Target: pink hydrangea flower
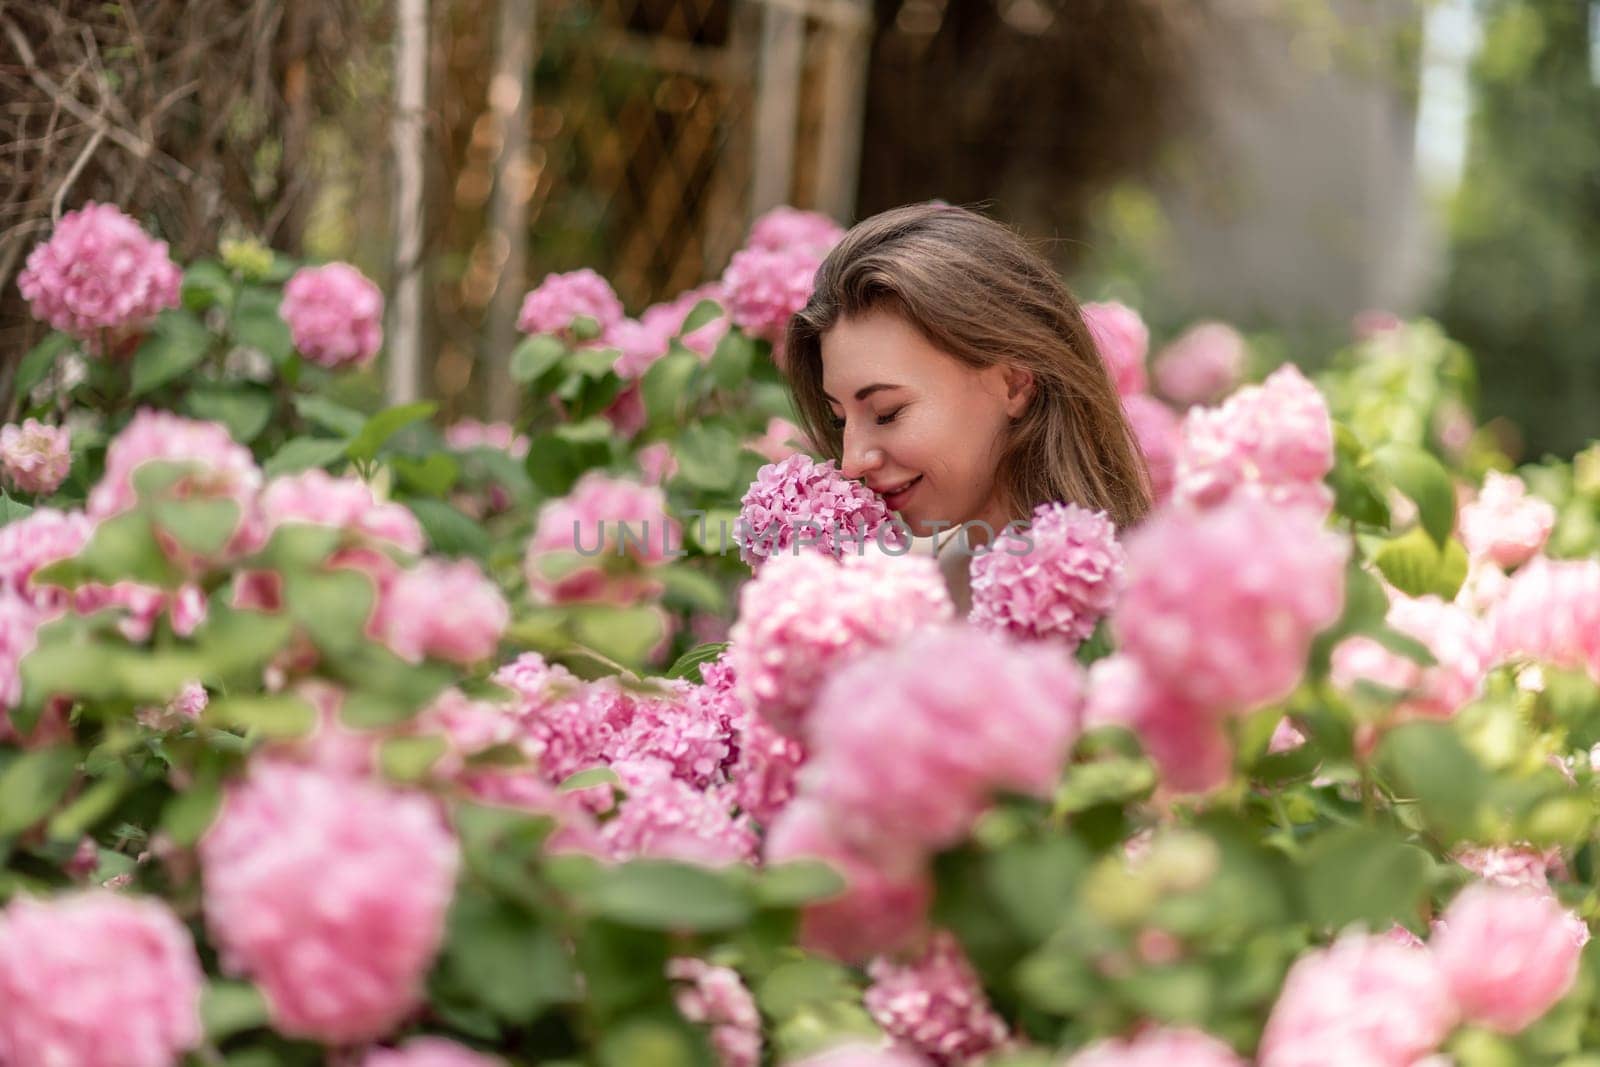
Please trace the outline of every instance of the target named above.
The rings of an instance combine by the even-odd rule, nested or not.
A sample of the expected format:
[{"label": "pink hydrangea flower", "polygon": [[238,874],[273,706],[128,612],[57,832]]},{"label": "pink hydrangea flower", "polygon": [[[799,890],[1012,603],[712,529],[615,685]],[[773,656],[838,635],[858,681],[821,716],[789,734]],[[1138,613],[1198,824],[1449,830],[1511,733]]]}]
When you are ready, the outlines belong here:
[{"label": "pink hydrangea flower", "polygon": [[863,556],[847,555],[839,562],[817,553],[775,556],[741,589],[739,615],[730,632],[729,663],[735,671],[740,702],[784,733],[801,737],[803,718],[823,680],[849,658],[867,649],[890,644],[920,626],[950,621],[955,609],[936,561],[928,557],[893,557],[871,552]]},{"label": "pink hydrangea flower", "polygon": [[811,756],[801,774],[801,791],[819,800],[851,839],[871,843],[893,838],[935,849],[958,841],[997,791],[1044,795],[1052,790],[1081,727],[1081,679],[1075,663],[1056,647],[1019,645],[965,625],[956,624],[914,632],[895,645],[868,653],[834,673],[820,689],[806,724]]},{"label": "pink hydrangea flower", "polygon": [[640,467],[643,483],[647,486],[662,486],[678,472],[679,464],[668,442],[662,441],[647,446],[639,450],[634,459]]},{"label": "pink hydrangea flower", "polygon": [[221,423],[193,420],[152,409],[141,409],[107,447],[103,477],[88,495],[86,510],[90,517],[100,521],[133,508],[137,501],[133,473],[146,462],[163,462],[190,465],[190,471],[166,491],[169,495],[184,497],[230,500],[240,508],[240,522],[227,550],[231,553],[250,550],[259,536],[259,517],[255,503],[263,478],[249,449],[233,441]]},{"label": "pink hydrangea flower", "polygon": [[820,805],[802,798],[784,809],[765,838],[765,860],[769,865],[801,860],[821,861],[833,869],[846,883],[840,895],[805,906],[802,913],[799,941],[804,948],[844,962],[860,963],[874,956],[895,952],[911,943],[924,929],[934,890],[922,856],[908,849],[881,849],[869,854],[846,842]]},{"label": "pink hydrangea flower", "polygon": [[9,1064],[69,1064],[75,1067],[167,1067],[203,1041],[198,1003],[204,978],[189,932],[163,903],[92,889],[45,900],[17,897],[0,914],[0,1043],[0,1061]]},{"label": "pink hydrangea flower", "polygon": [[1541,851],[1525,845],[1462,847],[1451,854],[1453,859],[1488,883],[1499,886],[1550,893],[1549,873],[1552,866],[1560,867],[1562,862],[1559,849]]},{"label": "pink hydrangea flower", "polygon": [[260,508],[268,532],[285,523],[300,522],[335,527],[371,540],[387,542],[409,553],[420,554],[426,547],[426,536],[414,514],[402,504],[378,501],[370,485],[356,477],[336,477],[317,468],[297,474],[281,476],[269,482],[260,497]]},{"label": "pink hydrangea flower", "polygon": [[[566,496],[545,503],[537,516],[535,532],[528,545],[525,567],[530,587],[544,601],[556,603],[601,599],[628,602],[652,595],[659,589],[657,582],[636,572],[663,562],[680,549],[682,532],[678,523],[667,514],[665,493],[660,488],[590,470],[582,476]],[[546,556],[562,557],[562,572],[554,578],[545,569]],[[613,573],[624,559],[632,561],[633,573]]]},{"label": "pink hydrangea flower", "polygon": [[626,318],[619,322],[609,331],[608,344],[617,349],[618,355],[613,365],[614,372],[624,381],[639,379],[655,363],[670,351],[674,330],[663,316],[656,315],[650,323]]},{"label": "pink hydrangea flower", "polygon": [[1138,446],[1144,457],[1150,476],[1153,498],[1156,503],[1163,503],[1171,496],[1176,480],[1178,456],[1182,448],[1183,432],[1179,417],[1161,401],[1146,393],[1136,393],[1123,398],[1123,409]]},{"label": "pink hydrangea flower", "polygon": [[779,345],[782,341],[789,319],[808,302],[814,289],[815,277],[824,257],[811,247],[796,244],[777,249],[748,247],[733,254],[722,278],[730,318],[734,324],[754,335]]},{"label": "pink hydrangea flower", "polygon": [[493,654],[510,620],[510,608],[500,590],[473,562],[427,559],[412,569],[401,572],[382,594],[371,625],[374,633],[400,657],[414,663],[428,657],[464,664],[480,662]]},{"label": "pink hydrangea flower", "polygon": [[1330,678],[1337,687],[1348,689],[1362,679],[1406,694],[1396,711],[1403,716],[1448,718],[1481,693],[1490,658],[1489,636],[1481,621],[1456,604],[1431,596],[1415,598],[1394,594],[1386,619],[1390,627],[1423,643],[1439,662],[1426,669],[1415,661],[1388,650],[1372,638],[1360,636],[1345,639],[1333,650]]},{"label": "pink hydrangea flower", "polygon": [[1589,560],[1551,560],[1537,556],[1511,577],[1487,617],[1496,663],[1522,656],[1567,669],[1587,668],[1591,676],[1600,679],[1600,562]]},{"label": "pink hydrangea flower", "polygon": [[718,966],[690,957],[678,957],[669,961],[666,974],[678,984],[675,1001],[679,1011],[689,1022],[710,1026],[712,1044],[721,1067],[759,1067],[762,1052],[761,1018],[754,999],[737,972],[728,967]]},{"label": "pink hydrangea flower", "polygon": [[1490,470],[1475,501],[1463,507],[1459,515],[1460,534],[1471,558],[1488,560],[1505,570],[1524,563],[1542,549],[1555,523],[1555,509],[1548,501],[1526,494],[1526,487],[1520,478]]},{"label": "pink hydrangea flower", "polygon": [[800,741],[776,731],[759,715],[745,714],[738,740],[738,755],[732,774],[736,803],[762,825],[770,824],[795,796],[799,770],[807,758],[806,749]]},{"label": "pink hydrangea flower", "polygon": [[455,450],[468,450],[476,448],[494,449],[504,451],[519,460],[525,459],[531,447],[531,440],[506,422],[485,422],[476,419],[467,418],[458,420],[444,430],[444,439],[447,446]]},{"label": "pink hydrangea flower", "polygon": [[777,251],[794,246],[806,247],[823,256],[844,236],[844,229],[831,218],[818,212],[801,210],[786,205],[773,208],[754,221],[745,247]]},{"label": "pink hydrangea flower", "polygon": [[0,527],[0,591],[28,601],[43,611],[65,610],[74,601],[73,592],[60,587],[34,585],[32,578],[36,571],[50,564],[75,556],[88,541],[96,524],[81,512],[64,512],[42,506],[21,519]]},{"label": "pink hydrangea flower", "polygon": [[84,342],[91,352],[102,353],[107,334],[115,351],[124,335],[142,330],[162,310],[179,306],[182,273],[170,258],[166,242],[153,239],[114,205],[91,202],[63,216],[49,240],[33,248],[17,281],[34,317]]},{"label": "pink hydrangea flower", "polygon": [[1112,625],[1120,648],[1134,656],[1161,687],[1193,704],[1242,712],[1287,695],[1301,678],[1313,636],[1338,618],[1343,605],[1347,544],[1305,509],[1278,507],[1247,496],[1205,513],[1180,508],[1159,513],[1128,538],[1128,585]]},{"label": "pink hydrangea flower", "polygon": [[1543,1015],[1574,986],[1582,950],[1589,938],[1588,926],[1548,893],[1479,883],[1463,890],[1451,903],[1429,946],[1465,1019],[1507,1034],[1520,1032]]},{"label": "pink hydrangea flower", "polygon": [[1247,1063],[1223,1042],[1198,1030],[1152,1027],[1127,1040],[1105,1040],[1083,1049],[1066,1061],[1063,1067],[1247,1067]]},{"label": "pink hydrangea flower", "polygon": [[608,281],[591,269],[584,268],[570,272],[548,274],[538,287],[525,295],[516,327],[524,333],[570,335],[574,320],[580,317],[592,319],[598,326],[600,339],[604,340],[624,318],[624,309]]},{"label": "pink hydrangea flower", "polygon": [[65,427],[52,427],[31,418],[19,425],[11,424],[0,428],[0,471],[14,488],[22,492],[40,495],[52,494],[65,479],[71,468],[70,431]]},{"label": "pink hydrangea flower", "polygon": [[338,262],[298,269],[286,284],[279,314],[290,329],[295,347],[309,360],[327,368],[360,367],[370,363],[381,347],[384,298],[378,287],[351,264]]},{"label": "pink hydrangea flower", "polygon": [[972,605],[969,619],[974,625],[1020,638],[1061,638],[1073,648],[1089,637],[1099,620],[1111,610],[1120,591],[1125,555],[1108,515],[1074,505],[1057,503],[1038,506],[1025,533],[1001,533],[987,552],[975,557],[970,564]]},{"label": "pink hydrangea flower", "polygon": [[1191,327],[1165,347],[1154,361],[1153,371],[1157,389],[1172,402],[1181,406],[1215,403],[1238,385],[1245,369],[1248,347],[1244,337],[1231,326],[1220,322],[1202,322]]},{"label": "pink hydrangea flower", "polygon": [[185,684],[176,696],[162,707],[141,708],[136,713],[137,720],[146,727],[158,730],[172,730],[197,721],[209,703],[209,696],[203,685],[195,680]]},{"label": "pink hydrangea flower", "polygon": [[1149,329],[1136,311],[1119,302],[1092,302],[1081,305],[1082,314],[1119,395],[1126,397],[1146,390],[1148,385],[1145,363],[1149,342]]},{"label": "pink hydrangea flower", "polygon": [[902,1047],[941,1067],[971,1062],[1007,1045],[1010,1033],[1003,1019],[995,1013],[959,942],[946,931],[936,931],[921,955],[903,964],[884,957],[873,961],[867,969],[872,982],[864,994],[864,1004],[877,1023]]},{"label": "pink hydrangea flower", "polygon": [[439,946],[459,862],[458,848],[432,799],[389,789],[374,782],[300,766],[256,760],[246,778],[228,788],[220,813],[199,844],[207,923],[228,972],[250,976],[267,996],[275,1026],[286,1034],[341,1044],[381,1038],[418,1004],[424,976]]},{"label": "pink hydrangea flower", "polygon": [[1084,718],[1088,726],[1119,725],[1134,731],[1160,772],[1164,786],[1175,793],[1206,793],[1225,784],[1233,767],[1233,751],[1216,709],[1203,706],[1174,694],[1155,682],[1134,657],[1118,654],[1096,661],[1089,670]]},{"label": "pink hydrangea flower", "polygon": [[725,313],[685,334],[681,333],[690,314],[702,301],[710,300],[726,308],[727,295],[720,281],[715,281],[684,292],[670,301],[647,308],[640,318],[640,326],[654,337],[663,339],[660,354],[664,355],[675,337],[689,350],[706,359],[710,358],[729,328],[730,322]]},{"label": "pink hydrangea flower", "polygon": [[796,426],[784,418],[772,416],[763,435],[748,443],[746,447],[764,457],[771,463],[780,463],[799,452],[805,449],[804,433]]},{"label": "pink hydrangea flower", "polygon": [[477,1052],[448,1039],[431,1036],[414,1037],[399,1048],[377,1048],[370,1050],[360,1062],[360,1067],[504,1067],[501,1059]]},{"label": "pink hydrangea flower", "polygon": [[7,593],[0,593],[0,726],[10,731],[4,711],[17,705],[22,696],[21,661],[36,645],[38,628],[47,618],[31,602]]},{"label": "pink hydrangea flower", "polygon": [[1324,1067],[1331,1050],[1338,1050],[1342,1062],[1372,1067],[1411,1067],[1418,1059],[1437,1048],[1456,1022],[1456,1009],[1441,972],[1429,952],[1403,946],[1382,935],[1347,934],[1327,948],[1305,954],[1292,966],[1268,1021],[1258,1054],[1259,1067]]},{"label": "pink hydrangea flower", "polygon": [[1332,467],[1334,451],[1332,426],[1326,403],[1319,391],[1292,365],[1286,363],[1259,385],[1242,388],[1216,408],[1192,408],[1184,418],[1184,439],[1178,462],[1175,495],[1182,501],[1210,507],[1239,492],[1258,494],[1274,502],[1304,504],[1325,512],[1332,506],[1332,491],[1322,482]]},{"label": "pink hydrangea flower", "polygon": [[924,1061],[918,1057],[893,1048],[880,1048],[860,1043],[852,1043],[837,1046],[793,1062],[786,1067],[926,1067]]},{"label": "pink hydrangea flower", "polygon": [[842,478],[833,461],[818,462],[798,452],[777,463],[763,466],[741,500],[738,534],[742,559],[754,569],[777,554],[792,554],[810,546],[837,559],[848,552],[859,554],[874,542],[889,552],[909,546],[904,528],[898,524],[882,499],[859,481]]}]

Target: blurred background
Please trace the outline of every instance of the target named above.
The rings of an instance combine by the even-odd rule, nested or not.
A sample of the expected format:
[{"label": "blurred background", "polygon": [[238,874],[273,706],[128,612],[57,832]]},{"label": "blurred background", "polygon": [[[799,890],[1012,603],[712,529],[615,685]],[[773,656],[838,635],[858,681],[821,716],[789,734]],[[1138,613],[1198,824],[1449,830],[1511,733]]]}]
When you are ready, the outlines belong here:
[{"label": "blurred background", "polygon": [[849,222],[904,202],[934,198],[981,207],[1040,241],[1083,299],[1122,299],[1143,313],[1158,345],[1198,319],[1225,319],[1248,333],[1262,365],[1287,357],[1315,369],[1350,338],[1353,318],[1374,310],[1435,318],[1479,360],[1482,410],[1514,457],[1569,454],[1600,433],[1600,0],[123,0],[0,0],[0,373],[9,374],[37,336],[14,284],[23,259],[60,213],[91,199],[116,202],[168,241],[180,260],[212,252],[220,239],[258,238],[297,257],[354,261],[390,294],[390,360],[404,337],[404,391],[438,397],[447,415],[498,413],[521,295],[548,272],[590,266],[609,277],[631,312],[718,275],[757,213],[785,202]]}]

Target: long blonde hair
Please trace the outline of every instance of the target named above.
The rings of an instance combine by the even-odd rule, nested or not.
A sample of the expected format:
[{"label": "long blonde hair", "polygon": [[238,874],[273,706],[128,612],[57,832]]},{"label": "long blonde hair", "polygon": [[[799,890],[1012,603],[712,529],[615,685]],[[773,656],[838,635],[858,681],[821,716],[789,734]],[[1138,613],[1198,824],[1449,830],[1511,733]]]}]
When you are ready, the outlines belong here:
[{"label": "long blonde hair", "polygon": [[932,202],[893,209],[862,221],[849,231],[821,265],[810,301],[789,321],[785,369],[803,429],[828,459],[841,460],[843,443],[823,395],[821,338],[840,320],[878,310],[892,311],[917,328],[935,346],[975,370],[999,364],[1031,370],[1036,390],[1025,412],[1009,426],[996,475],[1011,517],[1026,520],[1041,502],[1063,501],[1107,512],[1121,530],[1137,524],[1151,509],[1150,477],[1119,398],[1077,302],[1048,263],[1010,228],[967,209]]}]

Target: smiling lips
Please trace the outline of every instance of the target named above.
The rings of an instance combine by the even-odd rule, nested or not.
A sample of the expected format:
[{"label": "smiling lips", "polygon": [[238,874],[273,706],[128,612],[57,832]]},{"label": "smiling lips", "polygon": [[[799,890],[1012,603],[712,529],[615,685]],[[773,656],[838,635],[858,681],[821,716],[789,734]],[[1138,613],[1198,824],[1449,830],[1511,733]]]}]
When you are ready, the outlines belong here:
[{"label": "smiling lips", "polygon": [[923,476],[919,475],[909,481],[885,490],[878,490],[886,503],[892,510],[900,510],[910,492],[921,480]]}]

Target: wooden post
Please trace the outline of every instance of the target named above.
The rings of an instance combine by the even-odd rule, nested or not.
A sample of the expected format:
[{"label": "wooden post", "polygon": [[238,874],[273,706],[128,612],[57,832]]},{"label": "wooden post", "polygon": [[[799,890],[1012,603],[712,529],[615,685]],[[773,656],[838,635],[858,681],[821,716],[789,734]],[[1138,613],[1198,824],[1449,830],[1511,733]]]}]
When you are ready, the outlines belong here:
[{"label": "wooden post", "polygon": [[395,82],[395,111],[392,128],[396,178],[394,198],[394,300],[391,307],[386,385],[389,404],[414,402],[421,393],[422,267],[421,263],[425,200],[425,120],[428,32],[428,0],[397,0],[396,15]]},{"label": "wooden post", "polygon": [[818,164],[816,207],[847,226],[854,221],[872,29],[872,8],[865,0],[848,0],[833,9],[842,16],[829,23],[823,45],[823,103]]},{"label": "wooden post", "polygon": [[777,3],[764,3],[754,120],[753,167],[750,207],[752,217],[790,200],[793,176],[805,29],[803,14]]},{"label": "wooden post", "polygon": [[527,206],[531,190],[529,186],[527,117],[535,36],[535,0],[500,0],[495,68],[489,87],[489,104],[499,132],[499,151],[494,162],[494,180],[490,216],[490,235],[499,265],[496,288],[488,308],[486,370],[487,409],[490,419],[511,420],[517,415],[519,394],[509,375],[509,356],[517,340],[516,322],[526,286]]}]

